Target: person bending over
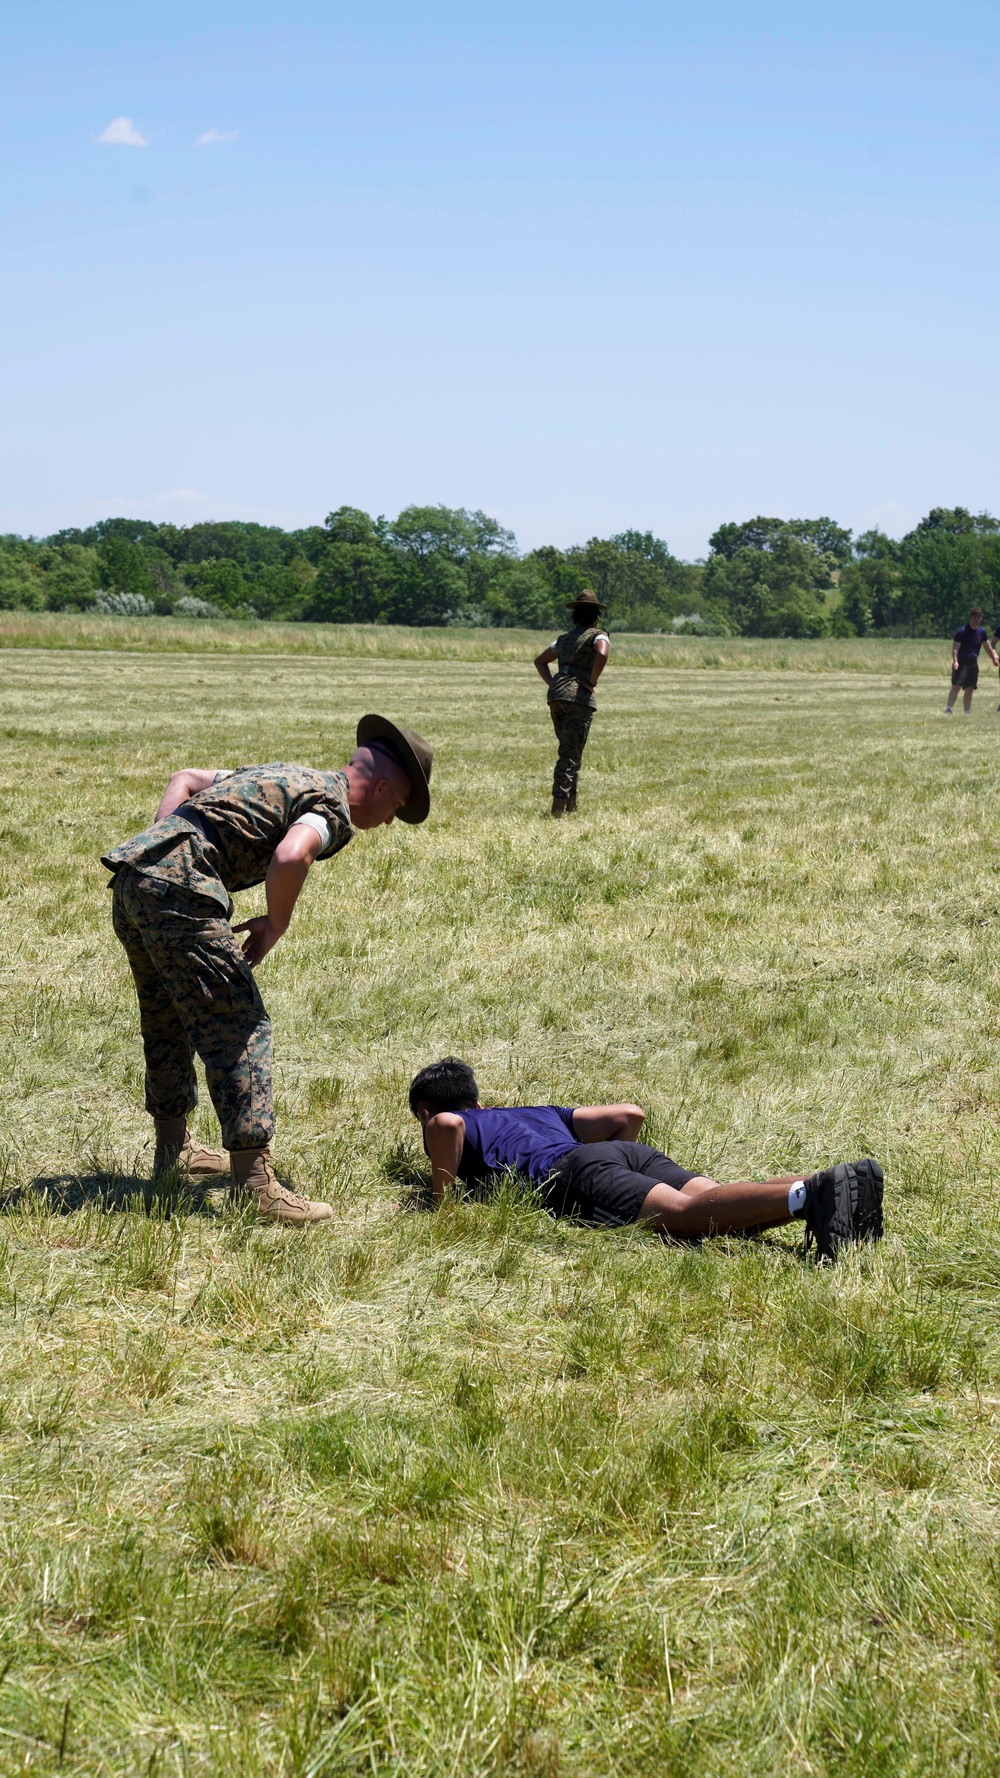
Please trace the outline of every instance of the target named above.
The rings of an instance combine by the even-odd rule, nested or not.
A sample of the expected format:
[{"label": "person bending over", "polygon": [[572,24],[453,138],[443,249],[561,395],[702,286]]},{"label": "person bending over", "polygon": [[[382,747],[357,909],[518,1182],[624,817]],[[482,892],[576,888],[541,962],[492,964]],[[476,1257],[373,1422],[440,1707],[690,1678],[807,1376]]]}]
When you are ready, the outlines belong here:
[{"label": "person bending over", "polygon": [[660,1151],[636,1140],[646,1117],[642,1107],[630,1103],[569,1107],[548,1106],[483,1108],[472,1067],[452,1056],[418,1072],[409,1089],[409,1108],[421,1124],[425,1149],[432,1166],[432,1201],[436,1208],[457,1180],[473,1188],[504,1171],[514,1171],[541,1188],[546,1207],[555,1214],[573,1214],[604,1225],[646,1221],[666,1235],[686,1239],[756,1230],[802,1220],[822,1262],[831,1261],[845,1244],[882,1237],[883,1169],[871,1158],[819,1171],[806,1178],[790,1175],[759,1182],[722,1183],[682,1167]]},{"label": "person bending over", "polygon": [[[287,931],[298,896],[315,861],[334,856],[353,839],[355,829],[372,829],[393,821],[422,822],[428,814],[432,750],[422,737],[373,714],[359,722],[356,749],[344,770],[330,772],[284,763],[246,766],[231,772],[195,767],[172,774],[153,826],[102,856],[111,879],[113,928],[128,957],[137,995],[145,1060],[145,1104],[155,1123],[154,1178],[173,1166],[190,1179],[230,1173],[236,1187],[255,1198],[262,1217],[295,1224],[328,1220],[333,1211],[281,1186],[274,1173],[269,1147],[274,1128],[271,1023],[252,973]],[[194,1054],[201,1056],[228,1157],[191,1141],[186,1118],[198,1101]],[[268,912],[232,927],[232,893],[263,883]]]},{"label": "person bending over", "polygon": [[952,659],[952,681],[945,712],[951,714],[961,688],[963,696],[963,708],[966,715],[970,715],[973,692],[978,684],[979,651],[984,644],[994,666],[1000,667],[1000,657],[982,625],[982,610],[974,607],[970,612],[968,622],[956,632],[953,638]]}]

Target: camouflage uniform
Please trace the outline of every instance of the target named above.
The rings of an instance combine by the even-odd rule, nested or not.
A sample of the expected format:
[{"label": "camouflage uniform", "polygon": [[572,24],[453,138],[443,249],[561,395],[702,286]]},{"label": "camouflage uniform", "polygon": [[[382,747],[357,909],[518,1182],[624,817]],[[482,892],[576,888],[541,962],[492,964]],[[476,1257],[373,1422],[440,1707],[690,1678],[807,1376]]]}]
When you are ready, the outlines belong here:
[{"label": "camouflage uniform", "polygon": [[553,778],[552,797],[569,799],[575,797],[580,766],[597,700],[589,680],[596,656],[596,640],[605,632],[598,627],[577,625],[558,637],[552,645],[558,659],[548,694],[548,701],[558,743],[558,754]]},{"label": "camouflage uniform", "polygon": [[332,836],[320,857],[331,857],[352,839],[346,775],[281,764],[242,768],[194,796],[173,814],[101,858],[113,873],[112,925],[127,954],[137,992],[146,1065],[145,1104],[151,1115],[161,1120],[187,1114],[198,1101],[193,1055],[200,1054],[226,1148],[233,1150],[264,1148],[273,1134],[270,1021],[251,970],[230,925],[233,905],[230,894],[263,882],[274,851],[290,826],[308,812],[323,818]]}]

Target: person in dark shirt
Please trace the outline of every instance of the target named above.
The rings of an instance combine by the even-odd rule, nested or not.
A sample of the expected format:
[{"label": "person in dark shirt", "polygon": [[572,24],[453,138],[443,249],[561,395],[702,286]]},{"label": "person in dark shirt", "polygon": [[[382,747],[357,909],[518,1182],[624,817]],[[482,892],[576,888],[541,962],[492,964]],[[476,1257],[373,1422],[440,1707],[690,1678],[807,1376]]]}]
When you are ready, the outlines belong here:
[{"label": "person in dark shirt", "polygon": [[495,1175],[515,1173],[541,1189],[544,1203],[553,1214],[579,1215],[591,1222],[616,1225],[644,1220],[665,1235],[686,1239],[764,1229],[802,1218],[822,1260],[832,1260],[844,1244],[882,1237],[882,1169],[872,1158],[823,1170],[805,1178],[789,1175],[761,1182],[721,1184],[704,1174],[683,1168],[660,1151],[637,1141],[646,1113],[633,1102],[571,1107],[544,1106],[483,1109],[472,1067],[457,1057],[448,1057],[419,1071],[409,1087],[409,1107],[419,1121],[432,1170],[432,1203],[436,1209],[457,1181],[479,1188]]},{"label": "person in dark shirt", "polygon": [[968,622],[953,636],[952,661],[952,681],[945,712],[951,714],[960,689],[963,694],[963,709],[967,716],[971,710],[972,695],[978,683],[978,660],[980,649],[984,644],[994,666],[1000,668],[1000,657],[982,625],[983,612],[977,607],[970,611]]}]

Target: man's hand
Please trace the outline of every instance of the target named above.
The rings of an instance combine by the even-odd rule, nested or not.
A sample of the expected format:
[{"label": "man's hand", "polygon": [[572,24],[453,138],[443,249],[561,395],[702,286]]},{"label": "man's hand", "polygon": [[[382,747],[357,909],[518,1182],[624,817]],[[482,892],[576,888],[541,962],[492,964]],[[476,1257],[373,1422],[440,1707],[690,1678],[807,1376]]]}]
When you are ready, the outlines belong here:
[{"label": "man's hand", "polygon": [[251,968],[255,968],[266,956],[283,935],[283,931],[276,930],[268,916],[258,916],[233,927],[234,933],[245,932],[249,935],[242,945],[243,954]]}]

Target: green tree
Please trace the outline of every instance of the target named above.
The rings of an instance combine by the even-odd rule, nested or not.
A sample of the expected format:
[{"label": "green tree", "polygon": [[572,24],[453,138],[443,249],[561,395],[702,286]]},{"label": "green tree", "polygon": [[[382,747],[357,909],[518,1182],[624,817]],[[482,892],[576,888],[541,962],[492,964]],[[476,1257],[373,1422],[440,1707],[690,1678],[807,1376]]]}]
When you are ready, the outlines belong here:
[{"label": "green tree", "polygon": [[98,551],[98,570],[101,586],[104,590],[117,593],[133,593],[152,599],[158,590],[141,544],[128,538],[121,529],[109,528],[100,541]]},{"label": "green tree", "polygon": [[397,559],[386,538],[386,525],[384,519],[373,520],[362,510],[343,506],[326,517],[326,545],[317,560],[316,577],[302,614],[306,620],[328,622],[384,622],[392,610],[399,571]]},{"label": "green tree", "polygon": [[850,534],[829,519],[783,521],[759,516],[750,521],[721,525],[711,538],[704,584],[707,595],[728,611],[732,625],[741,633],[749,635],[803,637],[824,635],[835,625],[829,599],[845,550],[849,550]]},{"label": "green tree", "polygon": [[971,514],[966,508],[934,508],[899,544],[901,618],[915,633],[936,634],[949,633],[965,620],[971,607],[978,605],[986,612],[996,614],[1000,600],[1000,522],[989,513]]},{"label": "green tree", "polygon": [[39,563],[44,573],[45,604],[49,610],[85,610],[93,606],[100,581],[100,564],[97,551],[71,543],[58,548],[44,545],[39,554]]},{"label": "green tree", "polygon": [[231,558],[214,558],[202,561],[188,570],[187,582],[197,597],[217,606],[221,610],[242,614],[251,608],[251,588],[240,564]]},{"label": "green tree", "polygon": [[609,607],[608,621],[617,628],[645,630],[664,627],[671,617],[689,608],[699,585],[700,571],[673,558],[666,543],[649,532],[629,530],[605,539],[593,538],[585,545],[568,550],[567,559],[579,570],[583,583],[592,586]]},{"label": "green tree", "polygon": [[900,546],[878,528],[859,534],[852,547],[854,558],[843,570],[840,582],[841,598],[840,611],[852,631],[857,634],[866,634],[872,630],[887,629],[898,621],[901,597],[900,574]]},{"label": "green tree", "polygon": [[403,510],[388,528],[387,538],[397,555],[398,571],[391,612],[392,621],[420,624],[446,623],[471,608],[486,609],[490,591],[514,558],[515,545],[513,535],[483,513],[443,507],[412,506]]}]

